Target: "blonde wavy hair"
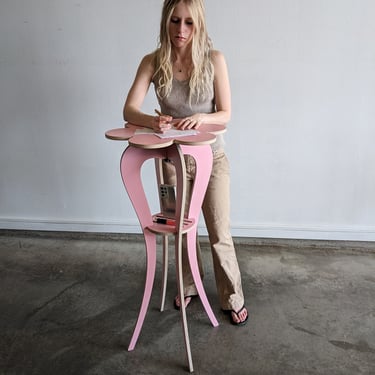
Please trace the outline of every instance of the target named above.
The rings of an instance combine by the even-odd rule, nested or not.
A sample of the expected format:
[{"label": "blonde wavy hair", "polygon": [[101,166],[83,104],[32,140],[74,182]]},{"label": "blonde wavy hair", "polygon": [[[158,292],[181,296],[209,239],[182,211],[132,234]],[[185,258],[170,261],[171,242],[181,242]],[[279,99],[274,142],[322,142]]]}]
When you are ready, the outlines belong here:
[{"label": "blonde wavy hair", "polygon": [[157,93],[162,98],[167,97],[171,93],[173,76],[172,63],[172,46],[169,31],[169,26],[172,14],[178,3],[183,2],[189,7],[194,26],[194,30],[192,42],[192,69],[189,81],[190,93],[189,99],[190,105],[194,97],[197,102],[210,97],[213,93],[214,68],[211,59],[212,43],[208,35],[205,18],[205,10],[203,0],[165,0],[163,6],[160,26],[159,43],[158,47],[154,53],[154,57],[155,71],[153,79],[157,84]]}]

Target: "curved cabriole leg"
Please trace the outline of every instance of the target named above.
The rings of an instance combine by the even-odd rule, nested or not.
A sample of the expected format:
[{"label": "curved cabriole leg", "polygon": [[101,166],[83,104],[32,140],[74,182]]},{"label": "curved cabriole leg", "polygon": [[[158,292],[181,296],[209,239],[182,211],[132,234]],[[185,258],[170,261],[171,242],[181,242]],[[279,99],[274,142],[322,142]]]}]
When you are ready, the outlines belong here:
[{"label": "curved cabriole leg", "polygon": [[[193,190],[190,203],[188,216],[198,220],[199,215],[209,180],[212,167],[213,158],[211,146],[201,146],[203,147],[182,146],[183,153],[193,156],[196,162],[196,169]],[[208,300],[199,271],[196,252],[196,246],[197,226],[187,234],[187,245],[189,262],[193,277],[199,296],[207,314],[213,326],[215,327],[219,325]]]},{"label": "curved cabriole leg", "polygon": [[213,326],[217,327],[219,324],[212,309],[207,297],[202,281],[200,274],[199,269],[196,252],[196,230],[191,230],[187,235],[188,250],[188,254],[189,262],[194,282],[198,292],[200,299],[209,318]]},{"label": "curved cabriole leg", "polygon": [[123,154],[120,163],[120,170],[123,182],[138,217],[145,239],[147,262],[146,278],[144,292],[140,310],[136,325],[128,349],[130,351],[134,349],[142,327],[149,304],[151,296],[155,273],[156,263],[156,235],[145,229],[152,224],[152,220],[151,213],[143,187],[141,176],[141,168],[144,162],[148,159],[156,157],[162,157],[166,153],[159,150],[145,150],[133,147],[128,147]]},{"label": "curved cabriole leg", "polygon": [[162,280],[161,300],[161,304],[160,311],[164,311],[166,294],[167,283],[168,273],[168,237],[167,235],[163,235],[163,259]]},{"label": "curved cabriole leg", "polygon": [[146,230],[144,233],[147,250],[147,265],[146,278],[144,292],[141,306],[137,321],[128,349],[128,351],[132,351],[134,348],[138,339],[141,329],[143,325],[149,304],[152,292],[153,284],[155,275],[156,263],[156,235]]},{"label": "curved cabriole leg", "polygon": [[[196,159],[196,176],[188,216],[195,220],[195,225],[187,234],[189,261],[195,283],[202,303],[213,325],[218,325],[207,298],[199,272],[196,255],[196,245],[197,223],[204,195],[208,182],[212,165],[212,154],[210,146],[197,147],[191,146],[180,146],[175,144],[163,149],[144,149],[133,147],[128,147],[123,154],[120,165],[122,178],[130,199],[137,214],[145,239],[147,259],[147,269],[144,293],[138,318],[128,350],[134,349],[142,327],[149,304],[154,280],[156,265],[156,235],[146,228],[152,225],[152,217],[142,183],[141,176],[141,168],[145,160],[152,158],[162,159],[167,157],[174,162],[176,169],[177,188],[176,205],[176,232],[175,237],[176,271],[179,297],[181,301],[181,316],[189,371],[193,373],[193,365],[191,351],[184,300],[184,290],[182,270],[182,233],[185,210],[186,184],[186,169],[182,148],[186,154],[190,154]],[[164,261],[164,271],[161,310],[164,308],[168,249],[167,237],[165,236],[163,241]]]},{"label": "curved cabriole leg", "polygon": [[182,270],[182,230],[184,219],[186,192],[186,167],[184,157],[179,146],[175,144],[175,147],[171,147],[167,157],[174,162],[176,173],[176,188],[177,192],[176,197],[176,224],[175,247],[176,271],[177,283],[179,296],[181,303],[181,307],[180,309],[183,329],[186,353],[190,373],[193,372],[193,366],[190,342],[187,321],[185,304],[183,303],[184,299],[184,288]]}]

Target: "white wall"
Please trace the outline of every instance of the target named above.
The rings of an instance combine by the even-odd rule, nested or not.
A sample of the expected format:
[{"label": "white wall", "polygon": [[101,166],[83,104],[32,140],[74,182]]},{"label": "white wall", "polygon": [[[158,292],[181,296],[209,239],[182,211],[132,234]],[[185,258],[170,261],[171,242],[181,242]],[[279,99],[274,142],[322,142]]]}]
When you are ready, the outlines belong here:
[{"label": "white wall", "polygon": [[[371,0],[206,0],[209,31],[216,47],[225,53],[230,71],[233,95],[233,116],[226,136],[228,153],[232,168],[232,226],[234,236],[375,240],[375,148],[372,144],[375,138],[375,22],[375,2]],[[1,0],[0,9],[0,228],[28,229],[139,232],[136,217],[122,185],[119,173],[119,159],[125,144],[104,139],[104,132],[108,129],[122,126],[122,106],[140,58],[156,46],[160,12],[162,1],[84,0]],[[156,103],[151,94],[145,102],[145,110],[152,111]],[[147,164],[144,176],[152,176],[152,166]],[[148,188],[152,197],[153,185]]]}]

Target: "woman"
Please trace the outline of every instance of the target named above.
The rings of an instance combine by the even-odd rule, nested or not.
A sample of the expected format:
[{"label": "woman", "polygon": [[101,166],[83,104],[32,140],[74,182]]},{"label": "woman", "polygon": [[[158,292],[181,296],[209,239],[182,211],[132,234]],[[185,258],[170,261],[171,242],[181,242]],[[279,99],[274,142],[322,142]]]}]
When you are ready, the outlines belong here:
[{"label": "woman", "polygon": [[[124,107],[124,119],[131,123],[151,128],[158,133],[171,129],[171,120],[180,119],[174,126],[180,129],[198,129],[204,123],[227,124],[231,115],[231,100],[230,87],[225,57],[218,51],[213,49],[206,30],[203,0],[165,0],[163,6],[158,49],[145,56],[140,63],[134,82],[128,94]],[[233,325],[244,325],[249,317],[244,302],[240,272],[230,231],[229,180],[229,167],[227,158],[223,149],[223,136],[219,136],[212,146],[214,162],[209,183],[202,207],[211,246],[216,283],[221,307],[223,311],[229,313]],[[156,117],[142,112],[141,106],[152,82],[162,111]],[[183,262],[185,306],[189,304],[191,300],[197,293],[187,260],[184,256]],[[194,160],[190,157],[186,157],[188,186],[191,186],[194,176]],[[167,183],[173,183],[175,176],[173,165],[166,162],[163,167]],[[175,308],[180,308],[181,302],[178,296],[174,300]],[[199,246],[197,246],[198,258],[200,263]]]}]

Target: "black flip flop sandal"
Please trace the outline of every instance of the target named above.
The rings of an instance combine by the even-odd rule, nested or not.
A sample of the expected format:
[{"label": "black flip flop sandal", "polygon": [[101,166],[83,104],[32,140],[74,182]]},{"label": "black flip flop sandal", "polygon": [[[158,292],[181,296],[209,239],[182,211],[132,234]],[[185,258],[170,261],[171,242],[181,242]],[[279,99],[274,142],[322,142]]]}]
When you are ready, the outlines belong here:
[{"label": "black flip flop sandal", "polygon": [[245,325],[247,323],[249,315],[247,311],[247,315],[244,321],[237,322],[233,320],[232,311],[239,319],[239,314],[247,307],[243,306],[240,310],[237,311],[233,310],[223,310],[224,313],[228,315],[230,315],[230,321],[232,325],[239,326]]}]

